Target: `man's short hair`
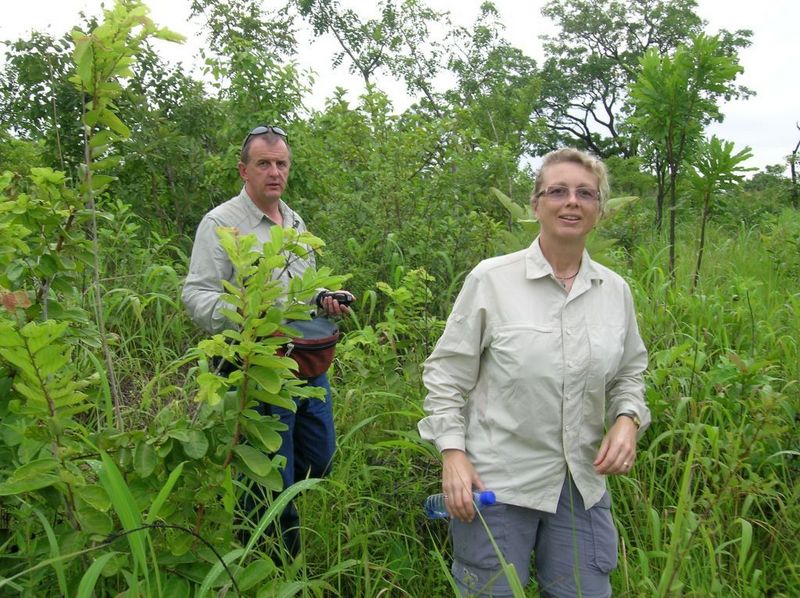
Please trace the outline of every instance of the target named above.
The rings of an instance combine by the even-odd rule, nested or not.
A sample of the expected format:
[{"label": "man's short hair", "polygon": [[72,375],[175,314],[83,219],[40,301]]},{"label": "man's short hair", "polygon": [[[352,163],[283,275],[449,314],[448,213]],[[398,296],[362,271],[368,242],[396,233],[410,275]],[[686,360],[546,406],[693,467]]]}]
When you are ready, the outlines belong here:
[{"label": "man's short hair", "polygon": [[249,159],[249,149],[254,139],[260,138],[265,140],[268,145],[272,145],[280,141],[284,143],[289,153],[290,162],[292,157],[292,151],[288,141],[288,137],[270,130],[266,132],[257,134],[248,134],[248,135],[243,143],[240,155],[240,159],[242,163],[247,164]]}]

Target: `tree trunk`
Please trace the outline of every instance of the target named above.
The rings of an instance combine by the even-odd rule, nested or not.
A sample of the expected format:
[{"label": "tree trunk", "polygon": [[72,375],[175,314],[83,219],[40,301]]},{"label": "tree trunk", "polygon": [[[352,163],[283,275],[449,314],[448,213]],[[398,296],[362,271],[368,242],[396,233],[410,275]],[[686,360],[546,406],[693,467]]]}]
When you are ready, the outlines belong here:
[{"label": "tree trunk", "polygon": [[704,250],[704,246],[706,226],[710,213],[710,199],[711,193],[710,191],[705,194],[703,212],[701,222],[701,226],[697,259],[695,270],[693,278],[692,289],[693,290],[697,287],[699,280],[699,276]]},{"label": "tree trunk", "polygon": [[655,228],[658,233],[661,233],[663,226],[663,214],[664,202],[666,195],[666,170],[663,166],[660,159],[656,158],[655,163],[656,179],[657,183],[656,200]]},{"label": "tree trunk", "polygon": [[[791,195],[792,205],[796,208],[800,207],[800,199],[798,191],[798,185],[796,168],[797,170],[798,151],[800,148],[800,142],[799,140],[789,158],[790,171],[791,177]],[[800,129],[799,125],[797,129]]]},{"label": "tree trunk", "polygon": [[676,258],[675,254],[676,234],[676,206],[677,202],[676,195],[676,185],[677,179],[678,163],[674,160],[671,147],[668,142],[667,160],[667,164],[669,172],[669,197],[670,201],[668,206],[669,212],[669,238],[668,242],[669,246],[669,273],[671,282],[674,286],[676,279]]}]

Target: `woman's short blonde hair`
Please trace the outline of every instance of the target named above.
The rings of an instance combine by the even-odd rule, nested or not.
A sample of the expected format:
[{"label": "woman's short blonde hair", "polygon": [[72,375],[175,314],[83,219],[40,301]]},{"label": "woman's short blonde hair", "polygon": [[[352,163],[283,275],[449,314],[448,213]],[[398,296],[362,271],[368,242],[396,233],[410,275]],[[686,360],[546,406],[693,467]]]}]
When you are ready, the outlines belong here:
[{"label": "woman's short blonde hair", "polygon": [[592,154],[575,148],[561,148],[545,155],[541,166],[535,176],[535,184],[531,196],[531,202],[534,206],[536,199],[542,188],[544,171],[549,167],[560,163],[571,162],[584,167],[597,177],[598,181],[599,204],[601,215],[604,211],[605,206],[610,194],[610,188],[607,169],[604,163],[598,158]]}]

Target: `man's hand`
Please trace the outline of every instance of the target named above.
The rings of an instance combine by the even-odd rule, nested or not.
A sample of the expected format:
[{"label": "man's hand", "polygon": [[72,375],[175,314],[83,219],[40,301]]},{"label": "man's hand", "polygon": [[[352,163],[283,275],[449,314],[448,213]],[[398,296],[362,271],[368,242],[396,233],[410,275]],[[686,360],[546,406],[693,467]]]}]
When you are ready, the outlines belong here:
[{"label": "man's hand", "polygon": [[475,516],[475,510],[473,502],[473,489],[480,491],[485,490],[484,486],[473,466],[467,457],[464,451],[455,449],[442,450],[443,462],[443,473],[442,490],[446,498],[445,503],[450,514],[463,522],[470,522]]},{"label": "man's hand", "polygon": [[355,296],[349,292],[344,290],[340,290],[335,292],[330,292],[326,291],[321,293],[317,299],[317,303],[327,316],[341,316],[351,312],[349,305],[355,300]]},{"label": "man's hand", "polygon": [[602,441],[597,457],[593,463],[598,474],[611,475],[628,473],[633,466],[636,454],[636,446],[637,426],[631,418],[626,416],[619,416]]}]

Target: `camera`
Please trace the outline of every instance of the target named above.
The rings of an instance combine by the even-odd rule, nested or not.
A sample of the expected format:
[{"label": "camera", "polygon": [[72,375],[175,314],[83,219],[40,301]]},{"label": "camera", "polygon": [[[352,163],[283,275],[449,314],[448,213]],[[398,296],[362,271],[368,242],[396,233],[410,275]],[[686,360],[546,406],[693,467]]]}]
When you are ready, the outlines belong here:
[{"label": "camera", "polygon": [[316,301],[317,306],[321,309],[323,300],[327,297],[330,297],[337,301],[340,305],[349,306],[353,302],[354,298],[351,294],[344,292],[336,292],[326,291],[318,294]]}]

